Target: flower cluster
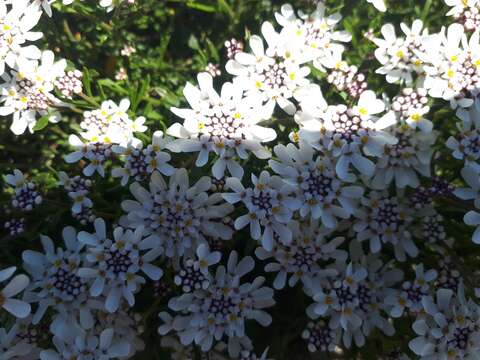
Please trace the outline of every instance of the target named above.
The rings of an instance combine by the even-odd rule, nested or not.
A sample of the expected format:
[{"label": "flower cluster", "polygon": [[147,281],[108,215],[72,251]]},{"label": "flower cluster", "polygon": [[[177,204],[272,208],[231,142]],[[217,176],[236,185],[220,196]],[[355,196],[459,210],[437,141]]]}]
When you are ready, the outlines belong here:
[{"label": "flower cluster", "polygon": [[[368,60],[379,62],[376,73],[385,77],[387,84],[379,92],[366,65],[356,63],[346,50],[352,35],[340,29],[342,17],[339,13],[330,14],[322,0],[310,14],[284,4],[274,16],[277,23],[263,22],[260,34],[250,35],[245,44],[233,38],[225,42],[225,72],[219,58],[205,59],[195,83],[186,82],[180,101],[155,100],[142,110],[142,100],[150,98],[149,79],[138,84],[138,91],[122,89],[135,75],[125,63],[115,77],[122,83],[99,81],[101,96],[92,95],[92,73],[73,69],[65,59],[55,60],[54,52],[31,45],[43,35],[32,30],[41,17],[41,8],[51,17],[53,0],[0,0],[0,115],[13,117],[11,129],[15,135],[36,131],[76,113],[79,120],[60,124],[70,130],[65,137],[73,151],[64,157],[57,176],[39,177],[30,182],[18,168],[5,177],[11,198],[4,227],[11,237],[20,237],[38,205],[55,207],[59,215],[70,214],[76,227],[62,225],[63,242],[44,235],[21,254],[25,274],[13,276],[16,267],[1,269],[0,314],[0,359],[130,359],[144,349],[153,332],[142,333],[158,313],[160,320],[158,345],[169,349],[172,359],[267,360],[254,323],[269,328],[281,311],[270,310],[287,296],[298,319],[290,326],[308,351],[356,357],[350,350],[402,331],[402,337],[375,355],[382,359],[407,359],[413,354],[420,359],[474,359],[480,351],[480,307],[471,297],[479,274],[469,270],[479,262],[467,252],[480,242],[480,3],[476,0],[445,0],[455,22],[432,33],[419,18],[410,25],[400,24],[401,36],[389,22],[365,35],[377,49]],[[463,228],[456,213],[475,229],[467,251],[460,251],[464,238],[450,230]],[[115,51],[132,62],[144,49],[127,40]],[[151,109],[164,101],[179,120],[168,121]],[[121,13],[119,6],[136,2],[103,0],[98,3],[109,10],[117,7],[110,26]],[[49,201],[59,186],[65,190],[64,201]],[[366,0],[382,12],[388,11],[384,0]],[[444,171],[442,161],[458,163],[458,169]],[[446,113],[453,126],[436,121]],[[211,7],[192,2],[187,5],[208,11]],[[15,257],[7,248],[5,258]]]},{"label": "flower cluster", "polygon": [[[272,320],[271,316],[263,310],[274,305],[272,288],[262,286],[265,281],[264,277],[257,277],[251,282],[240,282],[241,278],[253,270],[254,260],[250,257],[245,257],[239,261],[237,252],[231,252],[229,257],[227,266],[218,266],[214,275],[210,274],[207,269],[203,270],[207,283],[190,292],[185,293],[180,296],[172,298],[169,302],[169,308],[180,314],[173,317],[166,312],[160,313],[160,317],[165,323],[159,327],[159,333],[163,335],[173,330],[177,333],[183,345],[188,345],[194,343],[200,346],[203,351],[207,351],[212,348],[214,340],[218,341],[224,338],[228,339],[229,348],[240,348],[239,339],[243,339],[247,336],[245,332],[245,320],[254,319],[264,326],[268,326]],[[206,260],[200,259],[199,264]],[[237,350],[236,356],[240,355]],[[239,359],[243,359],[242,354]]]}]

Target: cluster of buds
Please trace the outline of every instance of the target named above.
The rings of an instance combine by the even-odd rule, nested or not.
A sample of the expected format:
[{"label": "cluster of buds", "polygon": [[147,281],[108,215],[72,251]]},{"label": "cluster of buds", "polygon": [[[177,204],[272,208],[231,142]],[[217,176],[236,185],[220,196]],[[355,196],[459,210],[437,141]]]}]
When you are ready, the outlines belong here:
[{"label": "cluster of buds", "polygon": [[212,63],[208,63],[206,67],[205,66],[205,71],[211,75],[212,77],[216,77],[221,75],[221,71],[218,65]]},{"label": "cluster of buds", "polygon": [[94,221],[95,217],[91,209],[93,205],[92,201],[87,196],[92,185],[92,180],[78,175],[71,178],[64,172],[59,173],[60,178],[59,185],[64,187],[73,203],[71,210],[73,217],[83,224]]},{"label": "cluster of buds", "polygon": [[341,64],[331,71],[327,78],[328,82],[336,87],[340,91],[346,91],[350,97],[354,98],[358,98],[367,88],[367,84],[366,79],[364,74],[358,72],[358,68],[353,65],[350,66],[343,61]]},{"label": "cluster of buds", "polygon": [[4,227],[8,232],[10,236],[17,236],[24,232],[25,230],[25,220],[24,218],[20,218],[16,219],[17,218],[12,218],[4,223]]},{"label": "cluster of buds", "polygon": [[55,86],[61,93],[65,98],[70,99],[72,98],[74,94],[78,94],[82,92],[83,87],[82,83],[82,79],[83,75],[81,71],[76,70],[66,72],[64,76],[60,77],[55,80]]},{"label": "cluster of buds", "polygon": [[227,51],[227,57],[230,59],[234,59],[236,55],[237,54],[243,51],[244,48],[244,44],[240,41],[239,41],[234,38],[231,39],[226,41],[225,42],[224,44]]},{"label": "cluster of buds", "polygon": [[13,174],[6,176],[6,182],[11,185],[14,191],[11,201],[12,206],[17,209],[21,211],[29,211],[33,210],[33,208],[42,203],[42,197],[36,190],[36,186],[33,182],[27,181],[23,174],[19,169],[15,169]]}]

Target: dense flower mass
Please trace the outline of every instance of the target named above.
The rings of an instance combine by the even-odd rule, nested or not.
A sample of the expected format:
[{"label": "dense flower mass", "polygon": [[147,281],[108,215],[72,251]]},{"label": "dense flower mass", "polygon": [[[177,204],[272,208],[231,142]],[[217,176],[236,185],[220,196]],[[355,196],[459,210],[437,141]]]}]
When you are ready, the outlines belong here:
[{"label": "dense flower mass", "polygon": [[167,182],[156,172],[151,177],[149,191],[144,188],[138,183],[133,183],[130,188],[132,194],[136,200],[127,200],[122,203],[122,207],[128,214],[121,219],[121,224],[130,228],[139,229],[156,240],[164,255],[170,258],[180,258],[194,252],[199,245],[207,242],[207,237],[217,236],[225,241],[232,238],[233,230],[220,220],[233,210],[231,206],[223,202],[219,194],[208,195],[207,191],[211,186],[211,181],[209,177],[203,177],[197,183],[190,187],[186,169],[177,169]]},{"label": "dense flower mass", "polygon": [[[478,246],[480,242],[480,0],[435,0],[403,10],[401,2],[373,0],[362,2],[304,1],[278,6],[265,2],[206,1],[168,2],[121,0],[0,0],[0,137],[0,155],[7,154],[0,203],[0,360],[94,360],[146,358],[181,360],[253,360],[334,358],[343,359],[410,359],[443,360],[477,359],[480,353],[480,295]],[[275,11],[252,32],[250,21],[244,39],[204,30],[204,20],[198,20],[199,31],[184,40],[195,55],[181,64],[171,52],[178,39],[163,28],[189,22],[191,11],[225,15],[230,31],[242,24],[236,13],[245,7],[252,10],[251,19],[259,19],[267,8]],[[369,29],[356,29],[365,13],[371,20]],[[395,15],[415,14],[408,24]],[[97,54],[95,61],[83,58],[86,52]],[[197,70],[196,81],[187,80]]]}]

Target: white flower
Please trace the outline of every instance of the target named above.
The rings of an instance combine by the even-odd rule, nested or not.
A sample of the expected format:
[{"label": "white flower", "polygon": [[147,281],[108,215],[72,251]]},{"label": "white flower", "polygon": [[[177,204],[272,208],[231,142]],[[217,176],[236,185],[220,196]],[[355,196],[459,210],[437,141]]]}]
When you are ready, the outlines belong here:
[{"label": "white flower", "polygon": [[227,178],[226,187],[234,192],[223,194],[223,198],[231,204],[235,204],[241,201],[246,206],[248,213],[240,216],[235,221],[235,229],[239,230],[249,225],[251,237],[255,240],[260,240],[263,247],[268,251],[272,250],[277,238],[281,242],[285,244],[290,243],[292,236],[292,232],[287,226],[293,214],[292,209],[298,207],[290,196],[291,190],[285,188],[284,184],[281,178],[277,176],[272,176],[266,171],[262,171],[259,177],[252,174],[251,177],[253,188],[249,188],[245,189],[238,178]]},{"label": "white flower", "polygon": [[384,243],[389,243],[394,246],[395,256],[399,261],[406,261],[406,253],[411,257],[417,256],[419,251],[412,239],[410,232],[408,230],[413,218],[409,215],[409,208],[403,203],[401,198],[389,195],[387,191],[381,192],[372,191],[369,195],[361,200],[362,205],[355,214],[359,219],[353,226],[358,241],[369,240],[370,251],[374,254],[379,253]]},{"label": "white flower", "polygon": [[[262,287],[265,279],[261,277],[255,278],[252,283],[240,283],[242,277],[253,270],[254,262],[252,258],[247,257],[238,262],[238,256],[236,252],[231,252],[228,260],[227,267],[221,266],[217,267],[214,279],[208,289],[198,289],[193,292],[172,298],[169,302],[169,308],[180,314],[173,318],[166,312],[158,314],[165,323],[158,328],[159,334],[164,335],[173,330],[178,333],[181,343],[186,346],[194,343],[200,346],[203,352],[210,350],[214,345],[214,341],[219,341],[224,335],[228,338],[246,337],[246,320],[254,319],[264,326],[269,326],[272,320],[270,315],[262,309],[274,306],[273,289],[266,287]],[[234,345],[229,342],[229,350]]]},{"label": "white flower", "polygon": [[195,258],[183,259],[183,265],[177,274],[174,279],[175,285],[182,287],[183,292],[188,293],[196,289],[207,289],[210,285],[213,279],[209,272],[209,267],[218,263],[221,259],[221,253],[217,251],[211,252],[210,251],[208,244],[201,243],[197,248]]},{"label": "white flower", "polygon": [[480,127],[478,121],[467,121],[457,122],[458,133],[454,136],[449,137],[446,142],[447,147],[452,150],[452,156],[457,159],[465,161],[465,166],[472,167],[475,171],[480,172],[480,165],[478,161],[480,157]]},{"label": "white flower", "polygon": [[435,270],[431,269],[425,272],[423,264],[415,265],[415,279],[413,282],[407,281],[402,284],[402,290],[399,292],[393,293],[387,296],[385,300],[385,303],[392,306],[390,313],[392,317],[397,318],[401,317],[406,309],[411,313],[416,314],[420,313],[423,308],[422,302],[424,297],[429,297],[431,294],[433,282],[437,277],[437,273]]},{"label": "white flower", "polygon": [[410,341],[409,346],[412,351],[422,359],[444,359],[453,358],[464,359],[475,358],[480,349],[480,333],[478,329],[479,320],[478,305],[472,302],[466,300],[461,292],[456,296],[451,290],[443,289],[439,289],[436,294],[436,298],[426,297],[422,300],[425,315],[420,317],[413,323],[412,328],[418,337]]},{"label": "white flower", "polygon": [[472,237],[472,241],[475,243],[480,244],[480,213],[477,212],[472,210],[473,211],[470,211],[466,214],[465,215],[463,219],[465,223],[466,224],[472,226],[477,226],[477,227]]},{"label": "white flower", "polygon": [[341,61],[344,47],[341,43],[350,41],[352,36],[345,31],[335,31],[335,28],[342,18],[339,12],[326,17],[325,12],[326,8],[324,2],[318,2],[317,8],[312,14],[306,14],[300,11],[297,17],[293,8],[290,4],[286,4],[281,7],[281,12],[275,14],[276,20],[282,27],[279,38],[288,52],[292,54],[292,61],[300,62],[313,61],[313,65],[318,69],[325,71],[325,68],[332,68]]},{"label": "white flower", "polygon": [[[296,120],[301,126],[299,133],[299,138],[311,144],[314,148],[323,152],[332,158],[336,158],[335,170],[340,179],[352,181],[355,175],[350,172],[351,165],[363,175],[370,177],[374,175],[375,163],[370,159],[375,157],[380,158],[383,154],[384,146],[388,144],[392,145],[397,143],[397,139],[384,130],[398,122],[394,114],[391,110],[380,118],[375,115],[385,110],[385,104],[377,98],[373,91],[368,90],[363,92],[360,97],[357,105],[350,109],[344,105],[330,106],[323,114],[311,113],[312,106],[307,106],[306,111],[298,114]],[[311,102],[316,101],[312,97]]]},{"label": "white flower", "polygon": [[96,172],[103,177],[105,176],[104,162],[112,156],[112,144],[108,143],[107,144],[98,142],[99,139],[95,137],[85,136],[91,140],[84,141],[77,136],[73,134],[69,136],[69,144],[77,150],[65,156],[64,158],[67,163],[73,163],[78,162],[84,158],[89,161],[88,165],[83,167],[82,173],[86,176],[91,176]]},{"label": "white flower", "polygon": [[388,144],[384,145],[383,156],[377,161],[375,173],[372,179],[372,187],[379,189],[386,189],[392,182],[399,188],[404,188],[408,186],[416,188],[420,185],[418,174],[426,177],[430,177],[430,169],[433,152],[432,146],[435,142],[436,138],[436,133],[426,133],[413,130],[408,126],[404,125],[396,127],[391,130],[392,135],[398,139],[398,143],[392,145]]},{"label": "white flower", "polygon": [[5,177],[7,183],[13,187],[14,193],[11,199],[11,203],[13,207],[18,209],[22,211],[29,211],[33,210],[33,208],[42,203],[42,197],[36,190],[36,186],[34,182],[29,182],[20,170],[14,168],[14,173],[10,174]]},{"label": "white flower", "polygon": [[35,45],[29,45],[25,46],[25,43],[38,40],[44,35],[40,32],[32,32],[31,30],[38,22],[42,13],[37,4],[30,4],[30,0],[17,0],[9,2],[1,1],[0,6],[0,75],[4,74],[6,65],[11,68],[15,67],[17,61],[22,61],[40,58],[40,51]]},{"label": "white flower", "polygon": [[212,168],[213,175],[218,179],[223,178],[226,166],[232,175],[241,178],[244,170],[233,160],[234,164],[227,163],[225,158],[237,156],[242,159],[247,159],[249,151],[261,159],[269,158],[270,154],[261,143],[272,141],[276,138],[276,133],[273,129],[257,125],[262,121],[268,118],[269,114],[264,114],[261,103],[258,99],[245,97],[241,88],[231,83],[224,83],[220,95],[214,90],[211,75],[202,72],[198,76],[199,88],[189,83],[184,87],[184,94],[192,109],[171,108],[172,112],[184,119],[184,124],[175,123],[167,130],[167,134],[180,139],[165,144],[168,149],[175,152],[199,152],[195,165],[199,167],[203,166],[208,162],[210,152],[214,152],[218,157]]},{"label": "white flower", "polygon": [[446,15],[449,16],[453,16],[455,20],[463,25],[465,29],[471,31],[475,31],[479,29],[479,6],[480,4],[478,0],[444,0],[447,5],[452,7]]},{"label": "white flower", "polygon": [[367,2],[372,4],[376,9],[382,12],[385,12],[387,9],[384,0],[367,0]]},{"label": "white flower", "polygon": [[428,133],[432,131],[433,123],[424,117],[430,110],[430,107],[426,104],[428,103],[427,90],[420,88],[416,89],[410,88],[403,88],[401,94],[393,98],[392,108],[396,113],[400,120],[405,122],[410,127],[413,129],[419,128],[423,132]]},{"label": "white flower", "polygon": [[[343,343],[348,349],[352,346],[352,339],[357,346],[363,346],[365,342],[365,337],[370,335],[374,329],[378,328],[388,335],[393,335],[394,329],[385,316],[387,307],[384,303],[385,296],[395,290],[389,287],[400,280],[403,273],[384,264],[376,257],[363,257],[360,263],[351,263],[347,265],[343,263],[337,265],[338,275],[323,281],[316,280],[311,283],[308,291],[316,302],[307,308],[307,314],[313,319],[330,317],[328,324],[331,330],[341,329]],[[336,338],[334,333],[330,333],[327,339],[331,342]],[[328,335],[324,333],[322,337]]]},{"label": "white flower", "polygon": [[21,188],[26,184],[26,179],[22,172],[17,169],[13,169],[13,174],[9,174],[5,176],[5,178],[6,182],[14,188],[14,189]]},{"label": "white flower", "polygon": [[344,238],[336,237],[330,240],[327,240],[328,233],[319,226],[318,222],[312,221],[308,221],[304,223],[291,222],[288,224],[293,234],[291,244],[276,243],[272,251],[268,251],[261,247],[257,248],[255,252],[256,256],[262,261],[272,258],[269,263],[265,267],[265,271],[277,273],[273,283],[274,289],[283,289],[287,282],[287,277],[289,277],[288,284],[291,287],[295,286],[299,280],[305,285],[309,285],[315,278],[336,275],[336,271],[332,269],[325,269],[320,264],[324,264],[328,261],[343,261],[348,257],[345,251],[337,249],[344,241]]},{"label": "white flower", "polygon": [[321,219],[323,224],[329,228],[335,228],[337,224],[337,218],[348,219],[353,212],[359,199],[363,194],[363,188],[356,186],[350,186],[338,178],[334,165],[327,157],[316,155],[315,149],[309,144],[300,140],[298,148],[292,144],[275,146],[274,151],[280,161],[270,160],[269,165],[277,174],[281,176],[287,188],[294,192],[296,203],[294,208],[298,208],[301,216],[305,217],[310,214],[313,219]]},{"label": "white flower", "polygon": [[32,277],[32,282],[27,291],[32,302],[39,303],[33,318],[33,324],[37,324],[41,319],[49,307],[53,307],[58,311],[63,313],[74,310],[78,310],[80,323],[86,328],[91,327],[94,321],[90,310],[95,304],[90,301],[88,294],[88,283],[78,276],[78,271],[85,261],[85,256],[83,252],[84,245],[77,241],[77,234],[75,229],[71,227],[65,227],[62,232],[65,248],[56,248],[51,238],[44,236],[40,237],[44,253],[28,250],[23,252],[22,257],[24,267]]},{"label": "white flower", "polygon": [[[295,104],[291,101],[303,88],[309,84],[309,80],[305,77],[310,74],[310,69],[295,62],[291,61],[282,54],[266,52],[264,47],[264,43],[261,37],[253,35],[249,42],[252,53],[241,52],[236,55],[234,60],[227,61],[226,71],[235,76],[233,83],[236,87],[239,87],[245,91],[247,99],[251,102],[260,102],[263,106],[261,112],[263,118],[270,118],[274,110],[276,104],[288,114],[293,115],[296,110]],[[279,35],[274,31],[272,25],[267,23],[262,26],[262,31],[268,44],[276,44],[276,40]]]},{"label": "white flower", "polygon": [[5,328],[0,328],[0,348],[2,351],[0,354],[0,360],[18,359],[22,360],[25,359],[32,359],[36,356],[34,346],[28,342],[28,340],[18,338],[19,328],[19,324],[14,324],[16,325],[11,326],[9,330]]},{"label": "white flower", "polygon": [[[24,301],[15,298],[13,297],[22,292],[29,284],[29,278],[22,274],[21,275],[17,275],[11,279],[8,283],[0,292],[0,308],[2,308],[16,317],[21,318],[25,318],[30,314],[31,308],[29,304]],[[10,267],[0,271],[0,282],[4,282],[12,277],[17,267]]]},{"label": "white flower", "polygon": [[322,319],[320,319],[314,323],[315,322],[309,322],[306,329],[302,333],[302,338],[309,342],[307,347],[310,352],[333,352],[337,349],[337,345],[341,342],[341,328],[331,329],[328,323]]},{"label": "white flower", "polygon": [[445,28],[440,34],[440,44],[428,45],[427,52],[425,60],[432,65],[425,66],[426,76],[425,81],[423,86],[429,90],[429,95],[433,97],[442,98],[450,102],[452,109],[456,109],[457,107],[466,108],[470,107],[474,102],[473,97],[478,94],[478,89],[480,85],[479,77],[480,73],[479,67],[480,61],[480,42],[479,38],[480,34],[476,31],[468,40],[464,27],[459,24],[451,24],[445,32]]},{"label": "white flower", "polygon": [[72,214],[77,215],[79,214],[87,208],[91,208],[93,206],[93,202],[87,196],[92,185],[92,181],[88,179],[83,178],[78,175],[70,179],[65,172],[59,172],[60,182],[59,180],[59,185],[64,187],[67,192],[69,197],[73,200],[72,210]]},{"label": "white flower", "polygon": [[55,87],[59,90],[64,97],[68,99],[72,99],[74,94],[78,94],[82,92],[83,88],[82,79],[83,75],[81,71],[77,70],[69,70],[62,76],[57,78],[54,83]]},{"label": "white flower", "polygon": [[134,132],[145,132],[148,128],[143,125],[145,121],[145,117],[139,117],[134,120],[131,119],[127,113],[131,102],[127,99],[122,99],[118,106],[114,101],[110,100],[104,101],[99,109],[84,112],[84,118],[79,126],[85,131],[79,134],[90,143],[113,144],[118,144],[122,146],[127,146],[130,142],[135,146],[140,140],[134,137]]},{"label": "white flower", "polygon": [[414,20],[411,30],[404,22],[400,26],[406,37],[397,37],[393,24],[384,24],[381,30],[384,39],[376,38],[372,40],[378,47],[375,52],[375,56],[382,66],[375,71],[380,74],[385,75],[387,82],[394,83],[400,80],[404,81],[408,84],[412,83],[413,79],[412,73],[421,75],[424,70],[422,54],[427,46],[430,51],[434,52],[434,47],[430,43],[437,44],[433,41],[436,37],[428,35],[427,28],[422,31],[423,25],[422,20]]},{"label": "white flower", "polygon": [[208,195],[207,191],[211,188],[211,181],[209,177],[203,177],[194,185],[190,187],[187,169],[177,169],[167,184],[160,174],[154,172],[151,177],[150,185],[148,190],[135,183],[130,186],[130,190],[135,199],[122,202],[122,208],[127,214],[119,221],[123,226],[134,228],[143,227],[146,234],[155,236],[159,241],[158,245],[162,250],[165,256],[177,259],[187,255],[193,257],[193,253],[201,243],[207,243],[206,236],[217,236],[224,240],[231,239],[233,232],[231,228],[222,222],[223,218],[233,211],[233,206],[224,203],[220,194]]},{"label": "white flower", "polygon": [[129,57],[137,51],[135,47],[127,44],[126,43],[120,52],[120,53],[122,56]]},{"label": "white flower", "polygon": [[47,117],[49,121],[54,123],[60,121],[60,116],[55,108],[62,105],[61,101],[56,98],[52,93],[54,89],[54,83],[56,79],[63,76],[66,66],[66,62],[64,59],[54,62],[54,53],[48,50],[41,53],[41,62],[35,61],[19,61],[15,70],[11,70],[11,77],[6,73],[2,76],[6,82],[0,86],[0,115],[6,116],[13,115],[13,122],[11,126],[12,132],[16,135],[23,134],[27,128],[32,132],[37,122],[37,115],[43,117]]},{"label": "white flower", "polygon": [[92,332],[84,332],[75,337],[70,337],[59,335],[55,336],[53,342],[57,350],[45,350],[40,353],[40,360],[68,360],[73,358],[82,359],[98,359],[104,360],[121,358],[129,355],[130,351],[130,344],[125,340],[119,340],[113,329],[109,328],[104,330],[99,334]]},{"label": "white flower", "polygon": [[456,188],[453,193],[456,196],[463,200],[474,200],[474,205],[476,208],[480,208],[480,174],[473,168],[468,166],[461,169],[461,175],[463,179],[464,179],[468,186],[467,188]]},{"label": "white flower", "polygon": [[139,272],[145,273],[151,280],[159,280],[164,273],[161,269],[151,263],[161,255],[161,251],[155,238],[151,236],[143,238],[143,227],[139,227],[134,231],[118,227],[113,230],[113,239],[108,238],[104,220],[99,218],[94,221],[96,233],[79,232],[78,241],[87,247],[86,265],[78,270],[78,275],[83,278],[93,280],[89,293],[94,297],[105,296],[105,307],[107,311],[112,313],[118,310],[122,297],[128,302],[129,306],[133,306],[135,302],[135,294],[145,282],[145,278]]},{"label": "white flower", "polygon": [[446,14],[447,16],[461,14],[464,10],[466,8],[472,8],[478,5],[478,0],[444,0],[447,5],[452,7],[448,13]]},{"label": "white flower", "polygon": [[196,251],[197,259],[194,263],[194,268],[201,271],[204,275],[208,275],[208,267],[218,263],[221,258],[221,253],[217,251],[211,252],[207,244],[200,244]]},{"label": "white flower", "polygon": [[113,151],[118,154],[123,155],[123,159],[125,163],[123,167],[112,169],[112,177],[121,177],[121,185],[126,185],[132,176],[136,182],[144,180],[152,173],[156,171],[168,176],[173,175],[174,169],[168,162],[172,159],[170,155],[162,150],[166,147],[166,143],[164,139],[162,131],[157,131],[153,134],[152,143],[143,149],[143,143],[139,141],[137,145],[129,144],[125,147],[118,145],[113,147]]}]

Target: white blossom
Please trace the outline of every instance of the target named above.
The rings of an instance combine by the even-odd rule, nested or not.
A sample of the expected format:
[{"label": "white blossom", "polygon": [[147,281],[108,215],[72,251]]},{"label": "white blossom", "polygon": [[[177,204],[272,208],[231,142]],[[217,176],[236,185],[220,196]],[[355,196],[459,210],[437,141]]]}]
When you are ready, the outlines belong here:
[{"label": "white blossom", "polygon": [[234,160],[227,162],[226,158],[238,157],[242,159],[247,159],[249,151],[262,160],[271,156],[269,151],[265,149],[262,143],[271,141],[276,138],[276,132],[272,129],[258,125],[270,116],[263,111],[261,101],[253,97],[245,97],[241,88],[232,83],[224,83],[220,95],[214,89],[211,75],[202,72],[198,76],[199,88],[187,82],[183,93],[192,109],[171,108],[172,112],[184,119],[184,124],[174,123],[166,133],[179,139],[165,144],[168,149],[175,152],[199,152],[195,165],[201,167],[208,163],[210,151],[216,155],[216,160],[212,168],[213,175],[218,179],[223,177],[227,168],[232,176],[242,178],[244,169]]},{"label": "white blossom", "polygon": [[11,267],[0,270],[0,282],[5,282],[9,280],[0,292],[0,308],[1,308],[18,318],[25,318],[30,314],[31,308],[29,304],[22,300],[16,299],[15,296],[22,292],[29,284],[29,279],[26,275],[20,274],[11,278],[16,271],[16,267]]},{"label": "white blossom", "polygon": [[122,207],[127,214],[120,222],[125,226],[136,229],[142,227],[147,235],[151,235],[156,238],[164,255],[170,258],[178,258],[187,255],[191,255],[201,243],[207,243],[206,236],[216,236],[225,240],[231,239],[233,232],[231,228],[220,221],[234,209],[231,205],[224,203],[219,193],[211,195],[207,193],[211,186],[211,181],[209,177],[203,177],[191,187],[186,169],[177,169],[167,182],[157,173],[152,174],[148,191],[137,183],[130,185],[130,190],[135,199],[122,202]]}]

